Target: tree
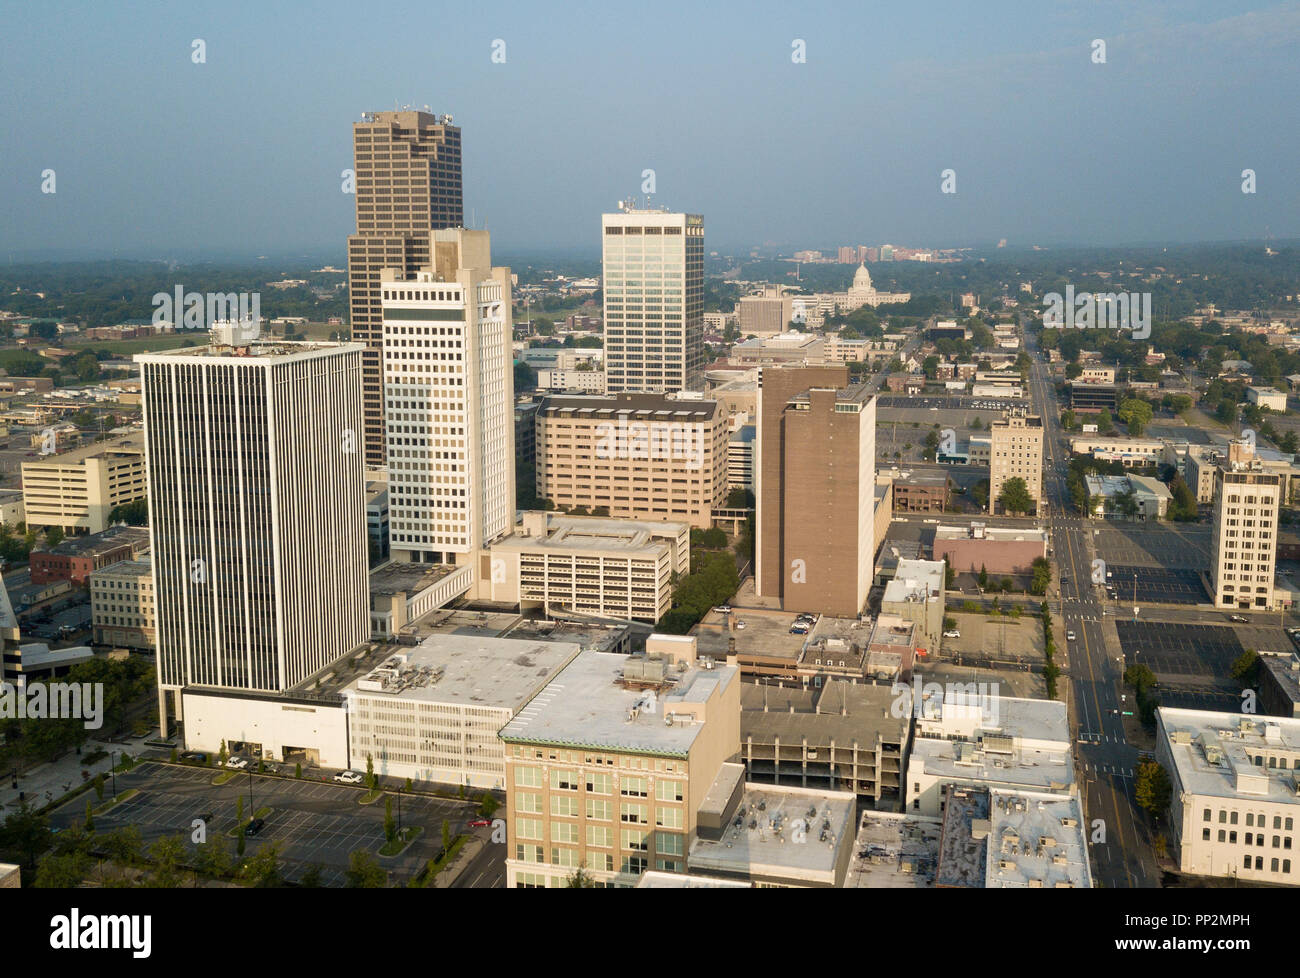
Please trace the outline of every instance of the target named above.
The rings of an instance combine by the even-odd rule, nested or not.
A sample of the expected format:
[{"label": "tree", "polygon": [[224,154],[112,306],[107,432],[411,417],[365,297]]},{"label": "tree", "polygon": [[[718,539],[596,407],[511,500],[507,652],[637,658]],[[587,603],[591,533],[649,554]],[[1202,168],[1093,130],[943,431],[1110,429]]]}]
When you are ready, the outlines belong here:
[{"label": "tree", "polygon": [[366,783],[371,791],[376,790],[377,784],[377,779],[374,770],[373,756],[367,753],[366,776]]},{"label": "tree", "polygon": [[392,796],[387,796],[385,800],[385,807],[384,830],[386,840],[391,843],[396,838],[397,832],[395,820],[393,816],[393,811]]},{"label": "tree", "polygon": [[986,568],[982,563],[978,576],[978,584],[981,590],[987,589],[989,580],[989,576]]},{"label": "tree", "polygon": [[345,875],[347,888],[383,888],[387,881],[387,874],[370,853],[363,850],[358,850],[351,853],[349,863],[349,867]]},{"label": "tree", "polygon": [[126,864],[132,864],[140,861],[143,848],[142,836],[139,827],[135,825],[128,825],[113,830],[101,837],[100,847],[111,860]]},{"label": "tree", "polygon": [[1032,563],[1032,572],[1030,588],[1030,593],[1036,595],[1045,595],[1051,580],[1051,566],[1046,557],[1035,557]]},{"label": "tree", "polygon": [[1067,409],[1062,412],[1060,422],[1063,429],[1072,430],[1076,427],[1076,417],[1074,411],[1070,409]]},{"label": "tree", "polygon": [[304,873],[300,879],[298,885],[304,888],[320,888],[323,884],[323,874],[322,867],[318,864],[312,864]]},{"label": "tree", "polygon": [[36,857],[48,849],[52,835],[49,829],[49,821],[47,817],[23,802],[19,809],[8,817],[0,827],[0,848],[10,849],[27,856],[30,867],[35,867]]},{"label": "tree", "polygon": [[1233,679],[1242,682],[1247,682],[1253,674],[1259,659],[1258,653],[1253,649],[1247,649],[1233,661],[1230,667],[1230,674]]},{"label": "tree", "polygon": [[1109,409],[1103,407],[1098,413],[1097,418],[1098,431],[1102,434],[1113,434],[1115,430],[1113,419]]},{"label": "tree", "polygon": [[597,883],[586,870],[584,866],[580,865],[571,876],[568,877],[565,882],[565,888],[597,888]]},{"label": "tree", "polygon": [[62,528],[56,526],[48,528],[45,532],[45,546],[48,548],[53,548],[63,541],[64,535]]},{"label": "tree", "polygon": [[1131,398],[1121,402],[1118,409],[1119,418],[1127,423],[1129,436],[1139,437],[1151,420],[1153,411],[1150,404],[1144,400]]},{"label": "tree", "polygon": [[1139,761],[1137,768],[1135,782],[1135,794],[1138,804],[1154,818],[1158,820],[1168,807],[1172,796],[1172,785],[1167,771],[1155,760],[1148,758]]},{"label": "tree", "polygon": [[90,868],[90,860],[84,853],[72,852],[60,855],[49,855],[41,861],[34,880],[34,886],[38,888],[49,888],[68,889],[77,887],[85,880]]},{"label": "tree", "polygon": [[444,819],[442,823],[441,833],[442,843],[442,849],[444,854],[448,853],[450,849],[452,837],[450,823],[448,820]]},{"label": "tree", "polygon": [[153,843],[148,850],[153,867],[149,880],[149,885],[154,888],[171,889],[178,888],[182,881],[181,864],[185,855],[185,849],[181,836],[164,836]]},{"label": "tree", "polygon": [[239,873],[241,877],[250,881],[255,888],[273,888],[281,886],[283,882],[279,861],[279,843],[272,843],[264,847],[246,863]]},{"label": "tree", "polygon": [[998,501],[1004,512],[1023,514],[1030,512],[1034,507],[1034,503],[1024,479],[1019,477],[1012,477],[1005,481],[998,496]]},{"label": "tree", "polygon": [[108,519],[109,524],[120,523],[125,523],[132,526],[146,526],[148,521],[148,509],[147,500],[141,499],[116,506],[110,512]]},{"label": "tree", "polygon": [[495,796],[486,792],[480,797],[479,811],[480,815],[485,818],[492,818],[499,807],[499,801]]}]

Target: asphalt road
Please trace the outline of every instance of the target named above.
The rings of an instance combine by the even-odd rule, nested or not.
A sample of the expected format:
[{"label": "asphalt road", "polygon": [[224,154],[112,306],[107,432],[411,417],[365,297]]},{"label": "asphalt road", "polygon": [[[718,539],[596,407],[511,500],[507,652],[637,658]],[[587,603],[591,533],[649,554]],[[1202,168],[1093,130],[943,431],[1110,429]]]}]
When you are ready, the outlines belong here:
[{"label": "asphalt road", "polygon": [[1039,349],[1028,343],[1034,359],[1030,377],[1032,403],[1044,422],[1044,486],[1046,518],[1059,585],[1059,609],[1066,628],[1077,635],[1073,643],[1060,635],[1058,644],[1065,651],[1059,666],[1069,678],[1076,745],[1076,773],[1081,786],[1092,840],[1100,820],[1105,840],[1090,843],[1094,877],[1103,887],[1158,887],[1161,877],[1145,825],[1145,815],[1137,808],[1134,793],[1134,770],[1140,753],[1126,741],[1121,711],[1133,709],[1132,699],[1122,688],[1121,651],[1112,618],[1102,614],[1101,589],[1091,583],[1093,557],[1089,529],[1079,514],[1071,512],[1066,482],[1068,457],[1061,440],[1060,406]]}]

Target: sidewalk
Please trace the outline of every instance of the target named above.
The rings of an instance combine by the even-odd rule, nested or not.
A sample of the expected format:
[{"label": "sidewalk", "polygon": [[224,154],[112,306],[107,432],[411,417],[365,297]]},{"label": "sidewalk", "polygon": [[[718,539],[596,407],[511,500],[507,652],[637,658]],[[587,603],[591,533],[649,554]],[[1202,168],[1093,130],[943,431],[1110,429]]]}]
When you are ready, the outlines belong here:
[{"label": "sidewalk", "polygon": [[475,835],[470,838],[457,853],[455,858],[439,873],[434,882],[434,888],[449,888],[457,878],[478,855],[486,844],[485,840]]},{"label": "sidewalk", "polygon": [[[7,814],[20,806],[19,795],[23,793],[27,802],[35,807],[40,807],[67,793],[102,772],[108,774],[113,761],[120,762],[122,750],[138,759],[146,750],[145,741],[154,738],[156,730],[143,737],[128,737],[121,741],[110,742],[93,738],[83,744],[81,757],[73,751],[53,762],[41,763],[25,771],[18,779],[18,789],[14,790],[11,772],[3,772],[3,778],[0,782],[0,814]],[[112,759],[106,757],[88,766],[82,764],[82,758],[99,749],[113,752]],[[81,775],[82,770],[90,771],[90,777],[84,780]]]}]

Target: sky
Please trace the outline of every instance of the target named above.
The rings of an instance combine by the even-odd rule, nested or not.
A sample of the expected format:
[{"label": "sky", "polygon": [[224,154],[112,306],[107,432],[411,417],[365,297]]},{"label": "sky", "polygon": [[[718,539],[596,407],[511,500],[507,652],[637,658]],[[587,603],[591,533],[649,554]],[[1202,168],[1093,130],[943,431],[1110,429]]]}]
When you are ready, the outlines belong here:
[{"label": "sky", "polygon": [[[675,2],[595,3],[174,2],[0,2],[0,260],[342,253],[355,223],[354,198],[342,191],[342,171],[351,166],[351,126],[363,112],[409,106],[451,114],[462,130],[466,222],[492,231],[494,254],[598,254],[600,214],[642,189],[643,170],[654,170],[653,204],[705,215],[706,248],[728,252],[768,242],[790,249],[889,243],[914,247],[1164,243],[1299,236],[1300,3],[939,0],[904,3]],[[1255,194],[1242,193],[1243,169],[1255,171]],[[941,192],[945,170],[954,171],[956,193]],[[206,61],[194,63],[194,40],[202,40]]]}]

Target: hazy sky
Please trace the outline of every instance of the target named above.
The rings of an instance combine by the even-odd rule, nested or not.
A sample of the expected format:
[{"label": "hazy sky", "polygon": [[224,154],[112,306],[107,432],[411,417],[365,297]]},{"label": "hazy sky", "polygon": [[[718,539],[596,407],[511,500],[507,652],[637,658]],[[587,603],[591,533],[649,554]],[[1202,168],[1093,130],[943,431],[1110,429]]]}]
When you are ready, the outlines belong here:
[{"label": "hazy sky", "polygon": [[[354,224],[353,198],[341,192],[341,170],[351,166],[351,125],[362,112],[409,104],[451,114],[462,128],[466,219],[493,231],[494,252],[597,251],[600,213],[640,188],[643,168],[656,170],[656,204],[705,214],[707,248],[723,250],[768,241],[803,247],[886,242],[908,245],[1111,243],[1239,239],[1300,234],[1300,2],[1079,2],[725,3],[717,1],[568,3],[178,2],[0,2],[0,132],[0,257],[111,255],[140,257],[340,251]],[[956,194],[940,193],[940,172],[956,170]],[[1256,171],[1258,193],[1242,194],[1242,169]],[[56,171],[56,194],[40,192],[45,169]],[[195,38],[206,42],[206,64],[190,60]],[[491,62],[493,40],[505,41],[506,64]],[[1093,41],[1106,41],[1106,64],[1092,63]],[[806,41],[806,63],[792,63],[793,40]]]}]

